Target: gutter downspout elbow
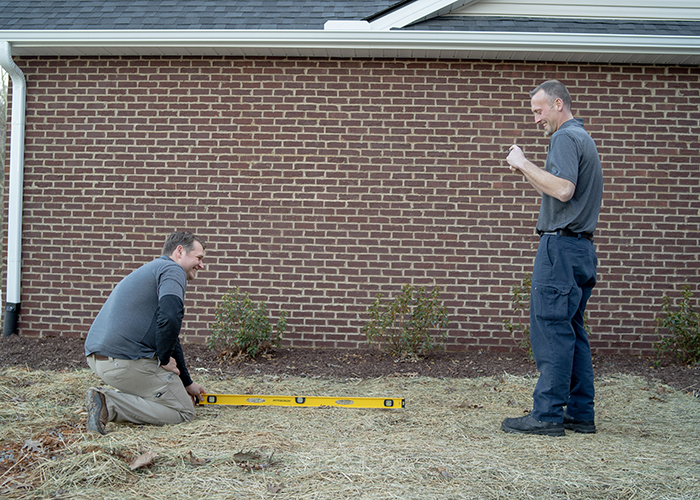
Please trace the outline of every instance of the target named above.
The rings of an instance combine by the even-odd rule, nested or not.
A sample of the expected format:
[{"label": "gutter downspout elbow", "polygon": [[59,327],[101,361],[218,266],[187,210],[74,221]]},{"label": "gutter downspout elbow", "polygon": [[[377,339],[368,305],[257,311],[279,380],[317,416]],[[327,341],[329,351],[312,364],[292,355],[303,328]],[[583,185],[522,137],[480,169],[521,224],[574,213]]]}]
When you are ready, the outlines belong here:
[{"label": "gutter downspout elbow", "polygon": [[22,221],[23,189],[24,153],[26,114],[26,83],[25,76],[12,59],[10,43],[0,39],[0,65],[9,74],[12,81],[12,107],[10,153],[8,216],[8,232],[6,301],[2,337],[6,337],[17,333],[17,329],[20,307]]}]

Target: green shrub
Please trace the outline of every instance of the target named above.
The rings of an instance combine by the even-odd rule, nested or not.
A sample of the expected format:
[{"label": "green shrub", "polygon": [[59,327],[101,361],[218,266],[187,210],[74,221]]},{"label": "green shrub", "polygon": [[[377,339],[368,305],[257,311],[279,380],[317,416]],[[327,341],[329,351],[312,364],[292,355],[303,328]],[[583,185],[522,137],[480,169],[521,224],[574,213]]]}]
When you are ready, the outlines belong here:
[{"label": "green shrub", "polygon": [[663,296],[662,313],[656,320],[656,331],[661,339],[656,345],[657,355],[660,356],[665,353],[670,353],[683,363],[694,364],[700,363],[700,316],[693,308],[693,296],[690,287],[686,285],[683,290],[682,296],[677,309],[673,310],[673,299],[668,296]]},{"label": "green shrub", "polygon": [[[534,361],[534,356],[532,350],[530,336],[530,309],[531,293],[532,275],[528,272],[524,277],[520,284],[514,285],[511,290],[512,294],[511,301],[513,305],[513,309],[518,318],[517,324],[512,323],[510,319],[504,319],[503,323],[505,327],[510,333],[511,337],[518,347],[527,353],[529,359]],[[588,313],[584,313],[584,329],[590,333],[587,314]],[[526,321],[522,320],[526,317]]]},{"label": "green shrub", "polygon": [[215,321],[212,326],[212,334],[207,341],[208,347],[212,350],[220,350],[223,357],[238,357],[245,356],[253,358],[259,354],[264,353],[273,347],[279,347],[280,342],[287,323],[285,312],[281,312],[275,328],[268,318],[267,308],[264,302],[254,303],[247,292],[242,292],[236,288],[223,296],[221,300],[216,306]]},{"label": "green shrub", "polygon": [[415,289],[412,285],[404,285],[399,295],[387,304],[383,302],[380,293],[368,310],[370,319],[362,328],[369,344],[375,343],[379,349],[383,350],[394,356],[409,357],[418,357],[443,346],[449,321],[446,307],[440,302],[440,291],[436,286],[429,295],[422,286]]},{"label": "green shrub", "polygon": [[[517,324],[512,323],[510,319],[503,319],[504,325],[509,332],[511,337],[518,347],[527,353],[530,360],[534,359],[530,341],[530,322],[529,318],[531,291],[530,292],[532,275],[528,273],[524,277],[520,284],[514,285],[511,290],[512,294],[511,300],[513,309],[517,316]],[[523,317],[528,318],[523,322]]]}]

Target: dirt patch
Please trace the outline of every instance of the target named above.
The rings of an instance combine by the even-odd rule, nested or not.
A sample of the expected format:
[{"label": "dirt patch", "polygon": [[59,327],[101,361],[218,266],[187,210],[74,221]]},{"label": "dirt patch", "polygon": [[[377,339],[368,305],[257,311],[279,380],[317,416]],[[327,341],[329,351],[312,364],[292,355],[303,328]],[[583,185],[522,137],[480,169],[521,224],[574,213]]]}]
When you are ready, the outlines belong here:
[{"label": "dirt patch", "polygon": [[[519,352],[502,353],[485,351],[439,352],[421,360],[398,360],[372,349],[316,349],[282,348],[258,359],[233,363],[221,359],[217,354],[201,344],[185,344],[183,347],[191,374],[196,380],[198,372],[205,370],[211,375],[226,377],[263,374],[333,378],[370,378],[400,374],[402,375],[456,378],[472,378],[499,375],[505,373],[518,376],[537,374],[535,365]],[[13,366],[25,366],[29,368],[56,371],[87,367],[83,353],[83,340],[72,338],[33,338],[14,335],[0,340],[0,367]],[[635,375],[665,384],[680,390],[700,392],[700,367],[687,367],[666,359],[656,368],[654,358],[614,355],[596,355],[593,360],[596,376],[619,374]]]}]

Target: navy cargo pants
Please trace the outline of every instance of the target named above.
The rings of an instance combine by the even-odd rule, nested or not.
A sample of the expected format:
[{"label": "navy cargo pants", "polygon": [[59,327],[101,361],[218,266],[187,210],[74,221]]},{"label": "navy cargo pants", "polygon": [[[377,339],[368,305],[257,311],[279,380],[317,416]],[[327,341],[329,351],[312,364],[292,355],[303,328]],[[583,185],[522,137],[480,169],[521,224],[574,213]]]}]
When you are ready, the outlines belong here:
[{"label": "navy cargo pants", "polygon": [[533,353],[540,375],[533,394],[533,417],[541,421],[562,422],[564,405],[570,416],[578,420],[594,420],[594,380],[591,353],[587,332],[584,328],[584,314],[587,302],[596,283],[597,256],[593,242],[588,239],[545,234],[541,237],[536,256],[532,279],[530,321],[530,338]]}]

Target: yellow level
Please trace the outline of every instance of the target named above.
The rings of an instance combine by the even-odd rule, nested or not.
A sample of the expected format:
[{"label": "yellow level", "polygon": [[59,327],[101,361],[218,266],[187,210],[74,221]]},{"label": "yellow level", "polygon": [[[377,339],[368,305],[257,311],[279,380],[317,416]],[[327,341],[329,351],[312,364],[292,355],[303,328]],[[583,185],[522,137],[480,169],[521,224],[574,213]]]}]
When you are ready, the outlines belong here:
[{"label": "yellow level", "polygon": [[356,398],[283,396],[253,395],[219,394],[204,394],[204,400],[198,404],[218,405],[276,406],[315,407],[371,408],[394,409],[405,408],[405,400],[401,398],[361,397]]}]

